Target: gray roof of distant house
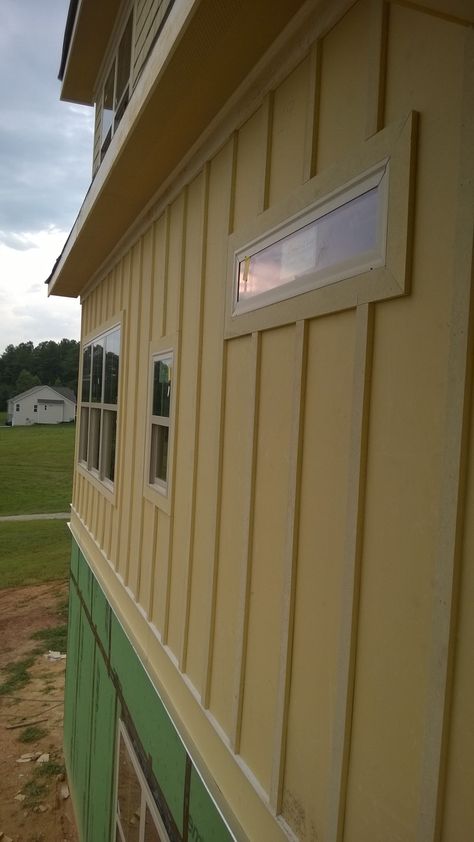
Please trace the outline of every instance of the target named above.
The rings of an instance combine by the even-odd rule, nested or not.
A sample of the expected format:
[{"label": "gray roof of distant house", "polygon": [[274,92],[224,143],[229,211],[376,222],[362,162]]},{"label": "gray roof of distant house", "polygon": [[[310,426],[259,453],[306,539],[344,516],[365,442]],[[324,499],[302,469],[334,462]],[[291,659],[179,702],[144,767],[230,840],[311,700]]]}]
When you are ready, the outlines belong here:
[{"label": "gray roof of distant house", "polygon": [[57,386],[48,386],[48,384],[40,384],[29,389],[10,398],[9,401],[16,402],[29,394],[31,394],[39,389],[45,388],[46,387],[51,389],[73,403],[76,403],[76,397],[74,393],[71,389],[67,387]]}]

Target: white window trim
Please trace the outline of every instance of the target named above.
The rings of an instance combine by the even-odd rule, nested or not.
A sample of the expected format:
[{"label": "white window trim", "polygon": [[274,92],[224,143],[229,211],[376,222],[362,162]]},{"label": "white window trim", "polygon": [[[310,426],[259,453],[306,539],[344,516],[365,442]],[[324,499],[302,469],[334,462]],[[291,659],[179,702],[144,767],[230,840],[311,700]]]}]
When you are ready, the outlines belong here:
[{"label": "white window trim", "polygon": [[[100,101],[100,121],[97,129],[99,136],[99,155],[101,163],[107,152],[116,131],[115,124],[115,116],[122,103],[125,90],[116,108],[115,105],[115,94],[117,82],[118,58],[118,54],[121,41],[130,17],[132,18],[131,50],[129,76],[128,84],[129,102],[133,91],[133,77],[135,42],[135,4],[131,3],[126,6],[121,16],[119,24],[111,38],[111,43],[115,46],[110,50],[101,75],[101,81],[98,87],[98,93],[96,101]],[[102,130],[104,110],[104,100],[105,88],[111,69],[114,64],[114,77],[113,94],[114,106],[112,114],[112,119],[110,139],[104,150],[105,139],[102,135]]]},{"label": "white window trim", "polygon": [[[115,318],[101,326],[101,331],[89,334],[82,339],[81,346],[78,399],[79,397],[78,412],[79,426],[77,442],[76,469],[91,482],[114,503],[117,482],[118,464],[118,453],[120,414],[120,402],[122,371],[123,365],[122,359],[123,347],[123,318],[119,319]],[[120,347],[117,404],[109,404],[101,402],[82,401],[82,390],[84,351],[88,346],[112,333],[118,329],[120,333]],[[116,415],[116,437],[114,475],[114,482],[103,474],[102,442],[103,416],[105,411],[113,411]],[[95,408],[101,411],[101,440],[99,444],[99,470],[93,468],[91,464],[91,413]],[[89,410],[87,457],[87,461],[81,458],[82,434],[83,417],[82,408]],[[103,366],[105,366],[105,356],[104,354]],[[91,382],[92,380],[92,367],[91,369]]]},{"label": "white window trim", "polygon": [[[404,119],[389,126],[361,144],[355,145],[350,155],[323,171],[295,190],[283,201],[266,210],[229,237],[225,325],[225,339],[351,308],[363,303],[387,299],[407,294],[410,282],[412,225],[413,221],[417,112],[410,112]],[[369,259],[324,271],[316,272],[251,298],[237,302],[238,265],[245,257],[257,252],[364,192],[380,181],[382,189],[379,219],[378,248],[381,253],[369,255]]]},{"label": "white window trim", "polygon": [[141,788],[140,819],[140,829],[139,842],[144,842],[145,820],[146,807],[148,809],[159,832],[165,842],[169,842],[169,837],[142,769],[134,750],[132,743],[123,722],[119,718],[116,745],[115,784],[114,811],[114,839],[117,832],[121,842],[125,842],[125,837],[123,833],[118,815],[118,795],[119,773],[120,745],[120,738],[123,739],[126,749]]},{"label": "white window trim", "polygon": [[[144,496],[150,501],[169,514],[171,510],[172,491],[174,478],[174,454],[175,422],[177,406],[178,386],[178,338],[176,335],[161,338],[163,339],[150,343],[150,358],[148,378],[148,390],[144,469]],[[153,398],[153,387],[154,365],[157,361],[166,359],[172,358],[172,375],[169,418],[166,425],[169,429],[167,467],[167,479],[166,483],[159,480],[150,482],[150,469],[152,453],[152,423],[161,424],[160,417],[152,416]]]},{"label": "white window trim", "polygon": [[[388,199],[389,162],[385,160],[334,192],[313,203],[303,212],[270,231],[264,236],[249,243],[234,253],[233,316],[263,307],[301,294],[307,291],[329,285],[385,264]],[[256,295],[246,300],[238,301],[239,269],[240,263],[247,258],[284,239],[335,210],[340,208],[374,188],[379,187],[379,200],[377,218],[376,248],[369,252],[362,252],[347,260],[314,272]]]}]

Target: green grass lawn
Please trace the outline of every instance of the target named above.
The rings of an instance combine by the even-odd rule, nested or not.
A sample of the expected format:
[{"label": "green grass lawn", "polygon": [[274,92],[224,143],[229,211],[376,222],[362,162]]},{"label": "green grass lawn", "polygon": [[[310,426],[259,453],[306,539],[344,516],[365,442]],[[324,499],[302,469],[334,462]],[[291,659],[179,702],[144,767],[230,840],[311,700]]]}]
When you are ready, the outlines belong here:
[{"label": "green grass lawn", "polygon": [[0,515],[63,512],[68,511],[71,499],[74,449],[75,424],[62,424],[58,425],[38,425],[23,427],[0,427]]},{"label": "green grass lawn", "polygon": [[11,522],[0,523],[0,588],[20,586],[67,578],[71,548],[71,537],[65,521],[47,521]]}]

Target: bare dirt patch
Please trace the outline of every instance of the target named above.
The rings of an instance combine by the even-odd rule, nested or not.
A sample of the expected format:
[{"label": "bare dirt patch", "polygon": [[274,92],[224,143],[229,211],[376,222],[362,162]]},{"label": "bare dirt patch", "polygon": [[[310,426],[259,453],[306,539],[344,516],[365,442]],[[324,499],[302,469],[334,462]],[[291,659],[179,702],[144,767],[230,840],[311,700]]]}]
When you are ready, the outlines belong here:
[{"label": "bare dirt patch", "polygon": [[[65,623],[64,609],[67,598],[67,585],[61,581],[28,587],[0,590],[0,831],[15,842],[77,842],[71,803],[64,771],[63,746],[63,704],[65,660],[51,661],[45,654],[34,651],[46,644],[40,639],[31,638],[35,633],[59,628]],[[39,755],[43,755],[42,762],[38,763]]]}]

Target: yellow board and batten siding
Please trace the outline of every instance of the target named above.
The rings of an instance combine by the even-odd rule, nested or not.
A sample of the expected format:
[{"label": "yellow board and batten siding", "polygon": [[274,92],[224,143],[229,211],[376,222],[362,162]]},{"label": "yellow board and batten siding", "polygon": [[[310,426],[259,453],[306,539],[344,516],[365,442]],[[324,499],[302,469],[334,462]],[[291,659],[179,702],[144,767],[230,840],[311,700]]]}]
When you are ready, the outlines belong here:
[{"label": "yellow board and batten siding", "polygon": [[[304,842],[396,842],[468,842],[474,830],[473,622],[469,606],[473,590],[474,433],[471,425],[471,462],[466,465],[465,536],[446,563],[456,567],[455,584],[461,581],[456,655],[451,708],[451,738],[446,751],[437,719],[435,638],[436,560],[448,524],[440,516],[446,477],[451,316],[456,284],[467,283],[468,270],[455,275],[462,162],[462,124],[470,4],[374,2],[359,0],[294,66],[214,155],[83,299],[83,336],[88,336],[112,319],[122,319],[118,465],[120,471],[114,498],[107,497],[81,473],[76,474],[73,506],[97,543],[93,560],[100,575],[108,558],[131,595],[128,624],[142,653],[149,649],[147,634],[159,639],[184,680],[181,692],[193,696],[196,742],[204,721],[212,726],[238,764],[243,783],[240,793],[222,790],[250,840],[282,840],[287,832]],[[412,111],[419,113],[412,275],[410,295],[224,340],[224,318],[228,235],[316,174],[350,154],[353,146]],[[151,342],[173,335],[179,375],[173,391],[178,407],[175,430],[172,506],[168,514],[143,494]],[[137,3],[142,31],[153,4]],[[134,600],[150,623],[151,631],[135,616]],[[429,757],[438,757],[438,766],[426,775]],[[250,799],[251,786],[261,799]]]}]

